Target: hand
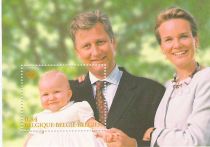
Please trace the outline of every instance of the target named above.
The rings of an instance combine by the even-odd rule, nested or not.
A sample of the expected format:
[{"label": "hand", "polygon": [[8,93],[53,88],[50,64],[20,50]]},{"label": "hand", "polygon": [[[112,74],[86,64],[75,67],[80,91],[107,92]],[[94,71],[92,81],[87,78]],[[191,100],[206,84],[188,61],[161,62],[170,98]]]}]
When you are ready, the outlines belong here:
[{"label": "hand", "polygon": [[144,132],[143,141],[150,141],[151,139],[151,134],[154,130],[154,127],[150,127],[152,128],[147,129],[145,133]]},{"label": "hand", "polygon": [[79,83],[83,82],[85,79],[85,75],[82,75],[74,79],[77,80],[78,80]]},{"label": "hand", "polygon": [[117,140],[118,134],[116,133],[112,133],[106,130],[100,130],[96,131],[95,129],[94,133],[97,138],[101,138],[106,142],[113,142]]},{"label": "hand", "polygon": [[114,142],[112,139],[112,141],[108,140],[107,142],[107,146],[110,147],[136,147],[137,143],[135,139],[130,137],[127,135],[122,131],[118,129],[114,128],[110,129],[109,128],[108,132],[113,133],[115,134],[114,138]]},{"label": "hand", "polygon": [[102,124],[100,122],[96,121],[94,117],[90,118],[86,121],[85,125],[86,123],[86,127],[87,126],[94,129],[95,128],[96,129],[98,128],[103,129],[101,128],[106,129],[106,127]]}]

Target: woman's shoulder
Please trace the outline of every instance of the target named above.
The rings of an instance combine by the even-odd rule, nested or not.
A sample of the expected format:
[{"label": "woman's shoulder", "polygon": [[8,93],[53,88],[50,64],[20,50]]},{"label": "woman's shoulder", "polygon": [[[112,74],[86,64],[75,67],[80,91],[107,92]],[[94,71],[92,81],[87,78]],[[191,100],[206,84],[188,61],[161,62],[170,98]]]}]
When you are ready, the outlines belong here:
[{"label": "woman's shoulder", "polygon": [[170,86],[172,83],[172,79],[170,79],[164,83],[164,85],[166,88]]},{"label": "woman's shoulder", "polygon": [[202,69],[195,74],[192,80],[193,80],[194,85],[200,87],[206,87],[204,85],[208,86],[209,84],[210,86],[210,67],[206,67]]},{"label": "woman's shoulder", "polygon": [[195,78],[199,80],[203,79],[204,80],[210,80],[210,67],[206,67],[197,72],[197,74],[195,74]]}]

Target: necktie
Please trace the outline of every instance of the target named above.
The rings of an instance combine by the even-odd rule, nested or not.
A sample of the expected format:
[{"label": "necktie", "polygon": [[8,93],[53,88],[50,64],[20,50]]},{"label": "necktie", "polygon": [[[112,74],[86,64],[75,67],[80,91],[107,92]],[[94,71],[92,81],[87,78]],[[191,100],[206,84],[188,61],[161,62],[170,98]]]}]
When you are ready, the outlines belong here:
[{"label": "necktie", "polygon": [[95,99],[96,97],[96,103],[99,114],[99,122],[100,122],[105,125],[106,125],[106,120],[108,111],[108,107],[104,96],[103,94],[104,82],[102,81],[97,81],[96,84],[96,94]]}]

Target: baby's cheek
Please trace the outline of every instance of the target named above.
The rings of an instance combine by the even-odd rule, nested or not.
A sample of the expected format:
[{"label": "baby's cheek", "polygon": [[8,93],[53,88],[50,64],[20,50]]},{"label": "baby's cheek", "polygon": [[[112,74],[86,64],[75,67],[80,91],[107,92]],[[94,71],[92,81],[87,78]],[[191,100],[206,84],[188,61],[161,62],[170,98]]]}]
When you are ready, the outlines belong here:
[{"label": "baby's cheek", "polygon": [[69,96],[66,94],[59,94],[61,95],[57,95],[57,97],[56,97],[58,101],[60,101],[65,102],[65,103],[69,101]]},{"label": "baby's cheek", "polygon": [[48,107],[47,100],[41,100],[41,104],[43,108],[47,108]]},{"label": "baby's cheek", "polygon": [[63,98],[65,95],[62,93],[56,93],[54,96],[54,97],[59,98]]},{"label": "baby's cheek", "polygon": [[45,99],[41,99],[41,103],[44,104],[48,101]]}]

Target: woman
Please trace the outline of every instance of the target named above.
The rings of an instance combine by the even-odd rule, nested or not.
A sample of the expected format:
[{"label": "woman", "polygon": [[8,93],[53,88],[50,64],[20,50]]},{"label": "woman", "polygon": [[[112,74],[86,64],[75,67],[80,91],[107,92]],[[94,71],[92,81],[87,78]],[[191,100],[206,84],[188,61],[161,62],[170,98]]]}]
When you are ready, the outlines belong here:
[{"label": "woman", "polygon": [[155,30],[155,34],[163,53],[175,68],[176,72],[172,80],[168,81],[166,84],[166,91],[156,112],[154,128],[148,129],[144,139],[148,139],[152,134],[151,146],[176,146],[174,145],[189,146],[210,145],[210,67],[204,67],[195,61],[195,54],[199,43],[197,31],[197,26],[193,17],[189,13],[182,9],[177,7],[172,7],[160,13],[157,18]]}]

